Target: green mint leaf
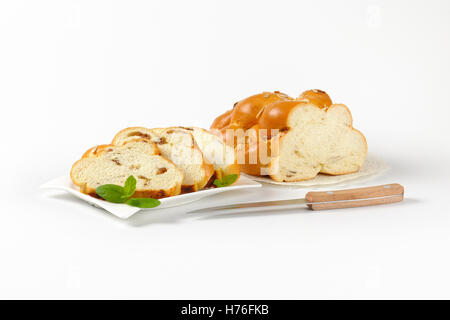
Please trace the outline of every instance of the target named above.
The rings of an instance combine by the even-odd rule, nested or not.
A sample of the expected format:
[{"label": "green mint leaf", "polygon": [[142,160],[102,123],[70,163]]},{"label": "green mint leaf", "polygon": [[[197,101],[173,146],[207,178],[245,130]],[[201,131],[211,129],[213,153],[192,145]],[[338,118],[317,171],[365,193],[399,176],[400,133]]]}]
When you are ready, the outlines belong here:
[{"label": "green mint leaf", "polygon": [[127,199],[131,197],[134,193],[136,188],[136,184],[137,182],[135,178],[132,175],[128,177],[126,181],[123,190],[124,188],[124,197]]},{"label": "green mint leaf", "polygon": [[214,180],[213,184],[217,186],[218,187],[224,187],[229,186],[236,182],[238,175],[236,174],[230,174],[232,175],[227,175],[223,177],[222,181],[221,181],[218,179]]},{"label": "green mint leaf", "polygon": [[101,186],[100,186],[96,189],[96,193],[102,198],[107,201],[115,203],[122,203],[126,202],[127,198],[124,198],[125,192],[123,187],[117,185],[111,184],[106,184]]},{"label": "green mint leaf", "polygon": [[228,186],[233,184],[237,181],[238,177],[238,175],[236,174],[230,174],[232,175],[227,175],[224,177],[222,182],[223,184]]},{"label": "green mint leaf", "polygon": [[156,199],[148,198],[131,198],[126,201],[126,205],[127,204],[131,206],[142,208],[152,208],[156,207],[160,205],[160,201]]}]

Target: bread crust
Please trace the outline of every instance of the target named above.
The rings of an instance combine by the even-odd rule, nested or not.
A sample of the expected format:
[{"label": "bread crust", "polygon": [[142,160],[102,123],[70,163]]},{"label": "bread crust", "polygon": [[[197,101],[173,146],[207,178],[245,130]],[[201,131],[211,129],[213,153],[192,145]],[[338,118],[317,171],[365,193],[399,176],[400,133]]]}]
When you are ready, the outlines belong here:
[{"label": "bread crust", "polygon": [[110,146],[111,145],[102,144],[104,145],[99,145],[91,148],[86,151],[82,156],[82,160],[83,158],[87,158],[93,156],[97,156],[99,152],[105,148],[106,147]]},{"label": "bread crust", "polygon": [[130,135],[133,131],[136,131],[138,134],[134,136],[137,137],[146,139],[151,140],[151,135],[147,133],[139,134],[141,131],[145,132],[150,129],[143,127],[129,127],[119,131],[114,137],[111,143],[111,144],[116,145],[120,144],[119,142],[119,138],[121,138],[126,132],[130,132],[128,136],[132,136],[134,135]]},{"label": "bread crust", "polygon": [[[104,145],[99,145],[91,148],[89,149],[83,154],[82,159],[87,158],[93,156],[99,156],[109,148],[110,148],[115,145],[113,144],[102,144]],[[150,144],[153,148],[154,150],[153,155],[161,155],[161,152],[153,142],[146,138],[138,138],[134,139],[131,139],[123,142],[123,143],[117,145],[121,145],[123,146],[129,143],[134,142],[144,142]]]},{"label": "bread crust", "polygon": [[285,94],[278,91],[272,92],[263,92],[244,99],[236,103],[233,107],[233,109],[226,112],[214,120],[210,128],[212,130],[216,130],[220,131],[225,142],[230,145],[235,145],[235,140],[226,135],[226,131],[230,129],[232,130],[241,129],[246,130],[258,123],[258,118],[260,113],[264,108],[272,103],[285,100],[293,100],[292,98]]},{"label": "bread crust", "polygon": [[211,129],[218,129],[220,130],[225,127],[230,125],[231,119],[231,114],[233,111],[233,109],[226,111],[225,113],[216,118],[213,122],[211,126]]},{"label": "bread crust", "polygon": [[328,94],[324,91],[317,89],[311,89],[313,90],[308,90],[299,95],[296,100],[303,100],[311,103],[314,104],[320,108],[327,108],[331,106],[332,105],[332,101]]}]

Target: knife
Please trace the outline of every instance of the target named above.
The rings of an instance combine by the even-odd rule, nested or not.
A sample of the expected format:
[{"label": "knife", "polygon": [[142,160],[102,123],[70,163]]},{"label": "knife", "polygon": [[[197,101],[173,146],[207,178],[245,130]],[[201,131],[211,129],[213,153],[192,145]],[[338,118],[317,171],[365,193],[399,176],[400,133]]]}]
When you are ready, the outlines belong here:
[{"label": "knife", "polygon": [[242,212],[263,211],[286,209],[292,209],[306,204],[311,210],[319,210],[334,209],[369,206],[400,202],[403,200],[404,192],[403,186],[396,183],[383,185],[360,188],[329,191],[317,192],[307,192],[305,199],[298,199],[271,201],[261,202],[243,203],[213,207],[190,211],[187,213],[192,213],[233,212],[238,211]]}]

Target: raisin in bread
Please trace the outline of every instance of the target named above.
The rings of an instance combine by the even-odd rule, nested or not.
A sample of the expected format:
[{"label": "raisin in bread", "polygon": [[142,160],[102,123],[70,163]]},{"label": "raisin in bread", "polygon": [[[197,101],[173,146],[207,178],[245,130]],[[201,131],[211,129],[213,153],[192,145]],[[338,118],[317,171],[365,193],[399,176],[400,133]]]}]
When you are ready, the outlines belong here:
[{"label": "raisin in bread", "polygon": [[89,150],[84,154],[82,159],[78,160],[72,167],[70,175],[73,183],[79,186],[81,192],[96,196],[96,188],[101,185],[108,184],[124,185],[127,178],[132,175],[136,178],[137,182],[136,190],[133,197],[148,197],[157,199],[176,195],[180,194],[183,177],[183,173],[170,161],[159,155],[155,154],[156,147],[153,143],[143,140],[130,140],[120,146],[110,145],[104,145],[93,148]]},{"label": "raisin in bread", "polygon": [[166,128],[150,129],[142,127],[131,127],[120,131],[114,138],[112,144],[119,145],[131,139],[140,138],[149,139],[156,144],[162,155],[173,162],[183,172],[184,176],[182,187],[182,192],[191,192],[199,190],[206,186],[215,171],[213,165],[206,160],[195,142],[192,134],[180,128]]}]

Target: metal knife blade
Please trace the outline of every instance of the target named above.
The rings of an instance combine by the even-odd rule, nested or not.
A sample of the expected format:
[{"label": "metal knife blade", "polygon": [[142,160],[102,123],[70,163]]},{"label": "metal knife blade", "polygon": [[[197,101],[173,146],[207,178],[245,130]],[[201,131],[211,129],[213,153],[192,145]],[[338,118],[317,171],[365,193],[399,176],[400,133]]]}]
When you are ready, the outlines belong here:
[{"label": "metal knife blade", "polygon": [[289,209],[302,206],[308,203],[305,199],[294,199],[290,200],[282,200],[261,202],[243,203],[239,204],[227,205],[199,209],[187,212],[188,214],[195,213],[206,213],[219,212],[217,211],[223,212],[239,210],[240,212],[263,211],[274,210],[275,208],[278,210]]}]

